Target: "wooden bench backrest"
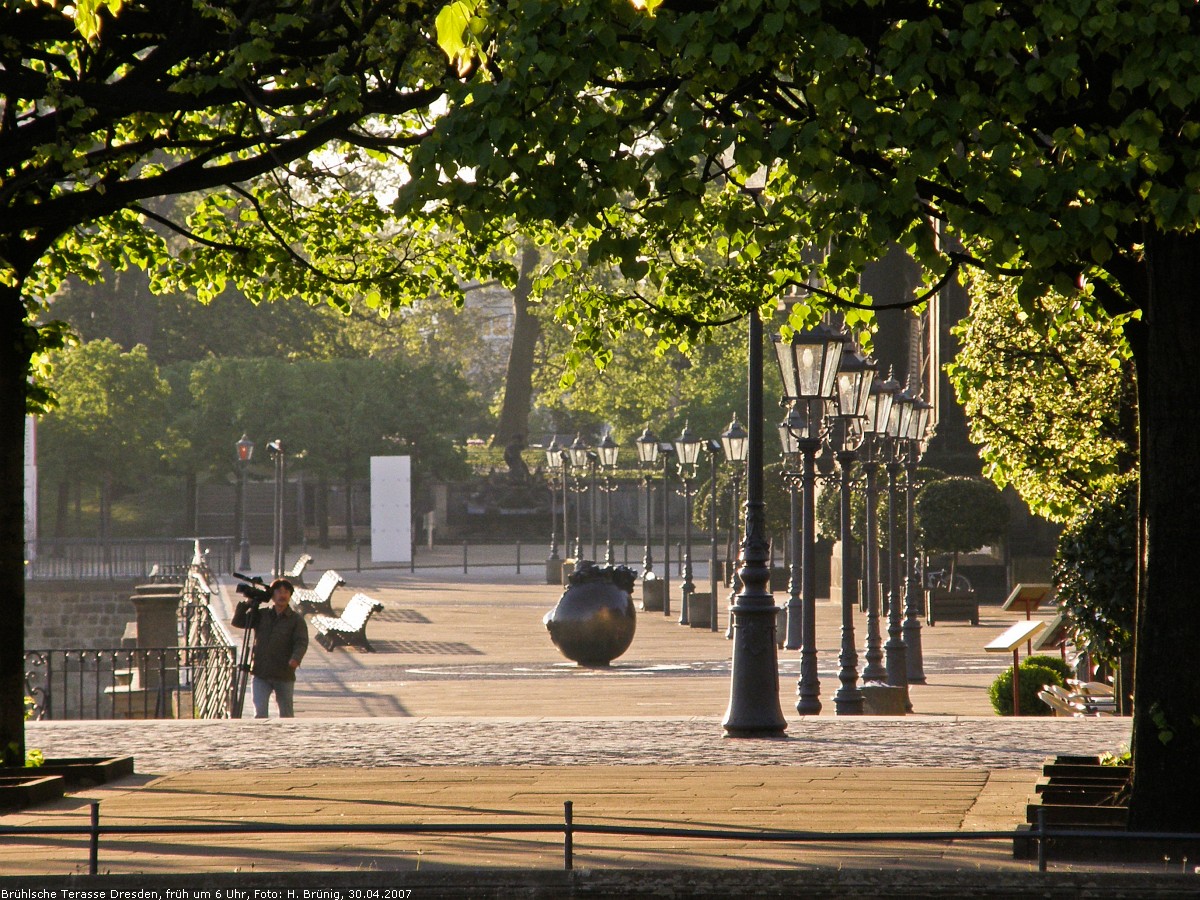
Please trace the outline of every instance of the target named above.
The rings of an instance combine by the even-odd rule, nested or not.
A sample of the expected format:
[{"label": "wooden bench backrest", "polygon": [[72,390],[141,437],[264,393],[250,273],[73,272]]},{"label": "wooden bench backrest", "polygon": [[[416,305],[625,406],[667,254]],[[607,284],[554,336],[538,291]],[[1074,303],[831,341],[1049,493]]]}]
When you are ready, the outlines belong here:
[{"label": "wooden bench backrest", "polygon": [[303,571],[312,560],[311,554],[302,554],[297,560],[290,571],[284,574],[287,576],[297,578],[301,576]]},{"label": "wooden bench backrest", "polygon": [[382,608],[382,604],[362,593],[353,596],[340,616],[344,623],[353,628],[358,629],[364,627],[367,621],[374,612]]},{"label": "wooden bench backrest", "polygon": [[327,570],[323,574],[314,589],[314,592],[323,600],[328,600],[334,589],[344,581],[341,577],[335,570]]}]

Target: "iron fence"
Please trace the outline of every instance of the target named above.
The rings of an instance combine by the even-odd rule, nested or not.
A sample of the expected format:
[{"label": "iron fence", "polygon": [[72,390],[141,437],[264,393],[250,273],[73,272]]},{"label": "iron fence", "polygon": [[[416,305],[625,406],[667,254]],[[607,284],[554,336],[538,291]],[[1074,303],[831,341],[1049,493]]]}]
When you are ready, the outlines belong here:
[{"label": "iron fence", "polygon": [[156,648],[61,648],[25,651],[25,693],[33,699],[33,718],[44,720],[81,719],[228,718],[236,660],[234,648],[226,644]]},{"label": "iron fence", "polygon": [[26,579],[98,580],[150,578],[152,570],[171,573],[185,571],[194,561],[198,547],[207,566],[216,575],[230,574],[234,566],[235,541],[231,536],[169,539],[120,539],[104,541],[85,539],[58,539],[40,540],[34,545],[26,545]]},{"label": "iron fence", "polygon": [[[868,844],[888,842],[925,843],[1012,841],[1015,847],[1031,845],[1039,872],[1047,872],[1050,853],[1057,841],[1089,839],[1123,843],[1153,841],[1194,842],[1200,840],[1200,834],[1118,831],[1048,826],[1041,810],[1034,825],[1014,830],[968,831],[844,831],[838,832],[594,824],[575,821],[573,801],[564,801],[562,821],[526,822],[417,823],[333,823],[287,824],[268,822],[209,823],[205,824],[102,825],[100,817],[100,800],[90,800],[88,825],[0,825],[0,836],[84,836],[88,838],[88,874],[98,875],[100,840],[104,835],[237,835],[241,834],[316,835],[362,834],[431,834],[454,835],[491,834],[545,834],[562,836],[564,870],[573,871],[577,836],[590,834],[692,840],[721,840],[751,843],[801,844]],[[294,853],[294,846],[284,852]]]}]

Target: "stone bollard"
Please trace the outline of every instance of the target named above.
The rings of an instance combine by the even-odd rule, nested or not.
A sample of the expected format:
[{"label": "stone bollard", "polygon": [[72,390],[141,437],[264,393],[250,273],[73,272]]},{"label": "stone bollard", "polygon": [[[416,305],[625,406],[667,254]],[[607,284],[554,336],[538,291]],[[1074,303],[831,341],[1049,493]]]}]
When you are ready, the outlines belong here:
[{"label": "stone bollard", "polygon": [[907,688],[902,686],[894,686],[876,683],[863,684],[861,689],[864,700],[864,707],[863,711],[865,715],[888,716],[902,716],[906,714],[907,700]]}]

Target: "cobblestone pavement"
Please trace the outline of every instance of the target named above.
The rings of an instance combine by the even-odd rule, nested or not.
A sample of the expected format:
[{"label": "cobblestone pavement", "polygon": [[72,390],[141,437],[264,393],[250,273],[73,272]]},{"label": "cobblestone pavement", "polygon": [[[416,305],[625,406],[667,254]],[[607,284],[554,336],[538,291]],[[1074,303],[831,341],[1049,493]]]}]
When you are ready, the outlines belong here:
[{"label": "cobblestone pavement", "polygon": [[770,740],[726,739],[716,717],[592,718],[420,718],[205,721],[29,722],[26,741],[52,757],[133,754],[139,772],[156,773],[195,769],[352,766],[546,766],[629,765],[920,766],[998,769],[1037,769],[1048,755],[1095,754],[1128,744],[1131,723],[1126,719],[1013,719],[961,717],[929,718],[809,718],[789,722],[786,738]]}]

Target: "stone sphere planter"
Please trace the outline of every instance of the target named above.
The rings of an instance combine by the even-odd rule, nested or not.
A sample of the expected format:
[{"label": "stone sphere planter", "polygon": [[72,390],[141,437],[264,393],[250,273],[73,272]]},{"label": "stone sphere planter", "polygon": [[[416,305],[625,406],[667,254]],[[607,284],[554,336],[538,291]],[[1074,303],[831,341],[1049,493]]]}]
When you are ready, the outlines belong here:
[{"label": "stone sphere planter", "polygon": [[567,587],[555,608],[546,614],[543,620],[553,642],[566,657],[584,666],[605,666],[628,649],[634,636],[636,625],[636,614],[632,594],[636,573],[624,566],[600,566],[584,561],[569,577]]}]

